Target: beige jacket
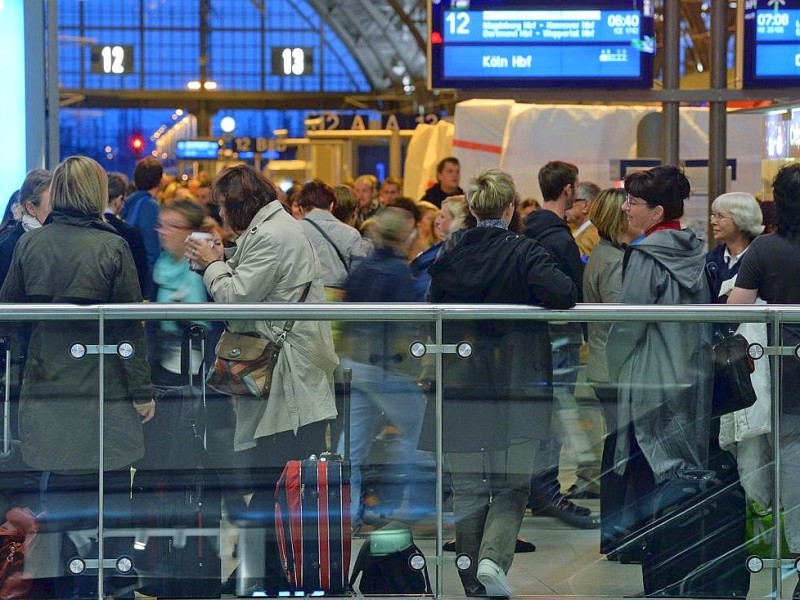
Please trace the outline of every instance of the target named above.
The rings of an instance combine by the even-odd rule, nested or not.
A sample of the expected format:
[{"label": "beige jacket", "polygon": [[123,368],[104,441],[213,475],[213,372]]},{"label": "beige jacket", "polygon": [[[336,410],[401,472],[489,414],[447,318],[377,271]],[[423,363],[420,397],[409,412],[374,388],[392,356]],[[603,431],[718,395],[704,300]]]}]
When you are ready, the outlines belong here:
[{"label": "beige jacket", "polygon": [[[227,260],[211,263],[204,274],[204,282],[214,301],[220,303],[299,302],[306,285],[311,282],[306,302],[320,303],[325,301],[319,262],[315,251],[296,220],[286,213],[279,202],[273,201],[257,213],[244,233],[237,239],[235,248],[226,250]],[[302,426],[336,417],[333,387],[333,372],[338,363],[333,344],[330,321],[297,321],[282,350],[275,368],[271,392],[267,401],[253,397],[236,397],[236,419],[235,450],[242,450],[255,446],[256,438],[297,429]],[[264,321],[232,320],[227,324],[230,332],[255,333],[274,341],[283,329],[284,321]]]}]

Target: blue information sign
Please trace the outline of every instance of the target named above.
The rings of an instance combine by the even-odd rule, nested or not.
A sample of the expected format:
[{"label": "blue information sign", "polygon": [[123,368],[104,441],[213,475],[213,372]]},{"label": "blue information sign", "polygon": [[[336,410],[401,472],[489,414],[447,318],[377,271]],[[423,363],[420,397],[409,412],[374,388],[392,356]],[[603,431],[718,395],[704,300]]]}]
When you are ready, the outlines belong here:
[{"label": "blue information sign", "polygon": [[745,4],[744,53],[744,86],[749,87],[772,87],[795,86],[800,82],[800,0],[748,0]]},{"label": "blue information sign", "polygon": [[179,140],[176,144],[176,158],[181,159],[212,160],[218,157],[220,147],[217,140]]},{"label": "blue information sign", "polygon": [[430,0],[430,87],[465,88],[573,86],[578,87],[652,87],[652,56],[654,49],[652,4],[650,0],[579,0],[556,2],[552,0]]}]

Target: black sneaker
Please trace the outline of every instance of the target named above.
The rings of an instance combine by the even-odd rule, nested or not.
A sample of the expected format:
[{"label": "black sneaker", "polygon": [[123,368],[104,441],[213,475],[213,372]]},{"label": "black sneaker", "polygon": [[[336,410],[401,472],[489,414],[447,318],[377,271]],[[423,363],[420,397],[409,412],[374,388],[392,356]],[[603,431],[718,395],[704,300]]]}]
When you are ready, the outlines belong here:
[{"label": "black sneaker", "polygon": [[598,528],[600,525],[600,518],[596,516],[592,516],[590,509],[576,505],[565,497],[561,496],[542,508],[536,509],[532,509],[532,513],[536,515],[554,517],[569,525],[580,528],[589,529]]}]

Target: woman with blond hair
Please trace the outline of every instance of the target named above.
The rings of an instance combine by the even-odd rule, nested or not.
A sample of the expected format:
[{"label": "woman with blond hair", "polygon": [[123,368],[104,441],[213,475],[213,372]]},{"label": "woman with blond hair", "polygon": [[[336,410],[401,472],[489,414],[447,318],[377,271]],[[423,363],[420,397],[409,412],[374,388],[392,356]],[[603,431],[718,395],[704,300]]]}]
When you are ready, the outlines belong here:
[{"label": "woman with blond hair", "polygon": [[416,237],[409,250],[407,256],[410,261],[415,259],[419,255],[442,241],[435,228],[435,222],[441,210],[430,202],[424,201],[420,201],[416,203],[420,211],[420,218],[417,223],[416,228]]},{"label": "woman with blond hair", "polygon": [[[98,355],[88,355],[86,349],[99,343],[97,322],[63,319],[31,322],[16,347],[27,355],[20,397],[19,422],[23,461],[33,470],[25,475],[32,497],[47,505],[42,527],[55,532],[67,529],[64,519],[69,519],[69,529],[97,529],[99,470],[104,469],[105,527],[125,527],[130,514],[130,466],[143,455],[144,448],[141,422],[151,419],[155,412],[140,320],[106,321],[102,343],[116,347],[125,341],[134,352],[124,358],[116,353],[104,355],[102,404],[98,390]],[[142,301],[136,268],[127,242],[101,218],[108,201],[107,176],[102,167],[90,158],[75,155],[64,160],[53,173],[50,189],[51,223],[23,235],[16,247],[8,275],[0,291],[0,303],[66,303],[84,305],[119,303],[138,303]],[[96,576],[83,578],[71,576],[57,577],[52,590],[37,590],[35,597],[86,597],[97,587]],[[113,556],[120,537],[106,541],[106,556]],[[103,409],[103,460],[100,464],[100,405]],[[78,553],[64,535],[62,556]],[[117,582],[115,577],[106,589],[111,595]],[[31,505],[37,513],[42,506]]]},{"label": "woman with blond hair", "polygon": [[[616,437],[616,416],[617,388],[609,379],[605,349],[610,325],[606,322],[589,322],[588,327],[589,356],[587,363],[587,379],[603,412],[608,434],[602,456],[600,509],[601,515],[601,551],[615,558],[618,537],[615,533],[624,501],[626,485],[614,474],[611,465]],[[642,231],[631,227],[622,208],[626,195],[623,189],[608,188],[600,193],[590,209],[589,219],[598,229],[600,240],[592,252],[583,275],[584,300],[588,303],[618,303],[622,280],[622,269],[625,247],[641,236]],[[575,489],[582,488],[579,482]]]}]

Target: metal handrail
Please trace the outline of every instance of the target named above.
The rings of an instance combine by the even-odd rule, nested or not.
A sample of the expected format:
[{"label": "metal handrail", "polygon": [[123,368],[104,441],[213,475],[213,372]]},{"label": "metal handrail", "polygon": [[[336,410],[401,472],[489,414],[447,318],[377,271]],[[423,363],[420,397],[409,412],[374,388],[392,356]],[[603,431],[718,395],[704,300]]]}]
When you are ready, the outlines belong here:
[{"label": "metal handrail", "polygon": [[492,304],[362,303],[237,303],[228,304],[206,303],[139,303],[133,304],[76,305],[68,304],[3,304],[0,313],[0,321],[58,320],[62,319],[88,321],[99,320],[101,312],[104,320],[180,320],[184,319],[235,320],[285,319],[290,317],[300,320],[375,321],[392,321],[483,320],[498,319],[548,321],[553,323],[623,321],[747,322],[770,323],[777,317],[785,323],[800,323],[800,305],[691,305],[669,306],[609,304],[580,304],[570,310],[546,310],[532,306]]}]

